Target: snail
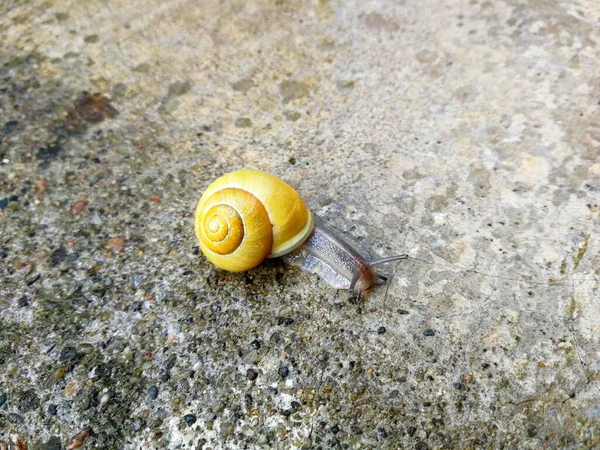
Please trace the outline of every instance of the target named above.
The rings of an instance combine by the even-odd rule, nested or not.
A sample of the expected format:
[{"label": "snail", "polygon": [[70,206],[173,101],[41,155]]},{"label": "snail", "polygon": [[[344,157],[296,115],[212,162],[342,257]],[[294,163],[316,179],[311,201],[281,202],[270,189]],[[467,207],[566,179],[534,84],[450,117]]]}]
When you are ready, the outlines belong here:
[{"label": "snail", "polygon": [[213,182],[201,196],[194,214],[195,230],[201,251],[215,265],[228,271],[237,272],[249,270],[258,265],[266,258],[284,257],[284,261],[298,266],[307,271],[319,274],[328,284],[337,289],[357,290],[359,294],[370,288],[379,280],[387,281],[385,277],[377,273],[373,267],[380,264],[408,258],[406,254],[373,260],[365,252],[349,243],[315,217],[295,190],[289,185],[274,175],[257,170],[241,169],[224,175]]}]

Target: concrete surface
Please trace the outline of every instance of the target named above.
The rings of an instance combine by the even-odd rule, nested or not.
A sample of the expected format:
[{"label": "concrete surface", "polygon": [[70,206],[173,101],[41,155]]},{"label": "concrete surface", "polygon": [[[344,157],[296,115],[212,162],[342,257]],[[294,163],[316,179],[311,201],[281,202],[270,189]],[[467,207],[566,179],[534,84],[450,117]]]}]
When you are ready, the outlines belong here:
[{"label": "concrete surface", "polygon": [[[595,0],[302,1],[4,1],[0,3],[0,369],[0,448],[197,449],[271,448],[484,449],[598,448],[600,444],[600,297],[599,292],[600,124],[600,8]],[[250,273],[231,275],[217,271],[197,252],[191,214],[202,191],[216,175],[245,166],[272,171],[296,187],[317,214],[379,256],[407,252],[416,259],[382,268],[392,279],[359,301],[280,261],[269,261]]]}]

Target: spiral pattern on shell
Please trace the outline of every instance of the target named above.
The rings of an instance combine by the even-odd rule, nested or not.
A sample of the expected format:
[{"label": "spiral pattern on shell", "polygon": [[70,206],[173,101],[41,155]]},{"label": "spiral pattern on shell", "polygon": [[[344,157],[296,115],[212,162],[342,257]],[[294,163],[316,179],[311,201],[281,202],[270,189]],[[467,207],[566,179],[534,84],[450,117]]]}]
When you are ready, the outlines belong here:
[{"label": "spiral pattern on shell", "polygon": [[314,228],[314,218],[296,191],[280,179],[270,174],[255,170],[243,169],[224,175],[211,184],[202,196],[195,211],[195,231],[202,251],[210,261],[223,269],[236,272],[248,270],[259,264],[267,257],[276,257],[290,252],[299,247],[310,235]]}]

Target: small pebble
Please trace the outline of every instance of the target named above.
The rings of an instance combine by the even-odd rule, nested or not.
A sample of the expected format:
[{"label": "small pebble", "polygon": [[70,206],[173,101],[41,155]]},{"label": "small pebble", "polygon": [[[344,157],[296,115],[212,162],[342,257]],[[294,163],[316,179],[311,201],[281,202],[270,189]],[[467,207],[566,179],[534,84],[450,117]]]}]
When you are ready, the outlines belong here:
[{"label": "small pebble", "polygon": [[382,326],[378,328],[377,333],[377,334],[381,335],[386,333],[386,328],[383,326]]},{"label": "small pebble", "polygon": [[3,127],[3,132],[4,134],[8,134],[12,132],[17,126],[20,123],[16,120],[10,120],[6,122],[5,123]]},{"label": "small pebble", "polygon": [[17,201],[19,197],[16,195],[12,195],[10,196],[0,200],[0,210],[4,210],[9,204],[10,203],[14,201]]},{"label": "small pebble", "polygon": [[67,346],[62,349],[59,358],[60,361],[65,363],[73,361],[77,356],[77,352],[75,348],[71,346]]},{"label": "small pebble", "polygon": [[132,276],[132,283],[134,288],[137,288],[142,282],[144,278],[144,276],[140,274],[135,274],[133,275]]},{"label": "small pebble", "polygon": [[0,409],[5,404],[8,398],[8,394],[5,392],[1,394],[0,395]]},{"label": "small pebble", "polygon": [[105,243],[105,247],[110,250],[114,252],[123,252],[125,249],[126,245],[126,241],[124,236],[119,236],[114,238],[110,239]]},{"label": "small pebble", "polygon": [[381,427],[379,428],[377,428],[377,433],[380,438],[387,438],[388,436],[388,435],[385,429]]},{"label": "small pebble", "polygon": [[289,368],[285,366],[283,366],[278,369],[278,371],[279,375],[283,378],[287,377],[289,374]]},{"label": "small pebble", "polygon": [[57,141],[39,149],[37,155],[37,159],[42,160],[48,161],[53,159],[57,157],[62,150],[62,146]]},{"label": "small pebble", "polygon": [[57,415],[58,409],[57,405],[53,404],[49,404],[47,410],[49,414],[54,416]]},{"label": "small pebble", "polygon": [[24,263],[19,266],[16,273],[20,276],[25,277],[31,273],[33,269],[33,264],[29,263]]},{"label": "small pebble", "polygon": [[270,336],[269,341],[275,344],[279,343],[281,340],[281,336],[279,332],[275,332]]},{"label": "small pebble", "polygon": [[42,178],[42,179],[37,180],[35,184],[35,191],[36,197],[40,198],[45,193],[48,188],[48,184],[47,180],[46,180]]},{"label": "small pebble", "polygon": [[61,441],[59,437],[57,436],[51,436],[48,441],[47,441],[38,447],[42,450],[61,450],[62,448]]},{"label": "small pebble", "polygon": [[85,209],[89,202],[85,200],[81,200],[76,202],[71,206],[71,213],[75,215],[80,214]]},{"label": "small pebble", "polygon": [[294,323],[295,321],[293,318],[289,317],[279,317],[278,320],[278,325],[290,325]]},{"label": "small pebble", "polygon": [[20,412],[27,412],[32,411],[36,409],[40,406],[40,399],[35,390],[33,389],[29,389],[23,393],[19,400],[19,408]]},{"label": "small pebble", "polygon": [[37,274],[33,276],[26,280],[26,285],[29,286],[33,285],[35,283],[39,280],[41,276],[40,274]]},{"label": "small pebble", "polygon": [[249,368],[246,374],[246,378],[251,381],[252,381],[256,380],[258,376],[258,372],[255,369]]},{"label": "small pebble", "polygon": [[63,260],[64,261],[67,255],[67,252],[65,248],[61,246],[57,250],[53,251],[50,257],[50,263],[52,266],[56,266],[60,264]]},{"label": "small pebble", "polygon": [[458,390],[462,389],[463,386],[462,383],[458,382],[455,382],[453,385],[454,388]]},{"label": "small pebble", "polygon": [[176,362],[177,356],[176,354],[171,354],[164,363],[163,368],[167,371],[171,370],[174,366]]},{"label": "small pebble", "polygon": [[151,386],[148,390],[147,394],[149,399],[152,400],[156,399],[158,396],[159,390],[157,386]]},{"label": "small pebble", "polygon": [[195,415],[193,414],[188,414],[183,417],[183,418],[188,425],[189,426],[193,425],[196,421],[197,419]]},{"label": "small pebble", "polygon": [[221,425],[220,430],[221,434],[223,437],[227,437],[231,436],[234,432],[235,430],[235,426],[233,423],[225,421]]},{"label": "small pebble", "polygon": [[24,418],[20,415],[15,413],[12,413],[8,414],[7,418],[10,423],[16,424],[20,424],[24,423]]},{"label": "small pebble", "polygon": [[426,336],[433,336],[435,335],[435,331],[432,329],[427,329],[423,331],[423,335]]},{"label": "small pebble", "polygon": [[261,345],[259,341],[257,340],[255,340],[250,343],[250,347],[256,350],[260,349]]},{"label": "small pebble", "polygon": [[67,256],[67,261],[72,262],[76,261],[79,257],[80,256],[79,253],[75,252],[73,252]]}]

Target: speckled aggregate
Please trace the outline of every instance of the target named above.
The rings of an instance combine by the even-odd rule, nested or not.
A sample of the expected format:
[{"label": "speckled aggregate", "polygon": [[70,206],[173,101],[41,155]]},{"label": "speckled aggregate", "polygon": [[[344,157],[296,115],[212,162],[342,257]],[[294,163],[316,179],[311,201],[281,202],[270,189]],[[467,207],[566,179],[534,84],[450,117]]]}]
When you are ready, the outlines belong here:
[{"label": "speckled aggregate", "polygon": [[[600,12],[595,1],[300,1],[43,1],[0,2],[0,447],[41,450],[73,448],[126,449],[397,449],[485,449],[596,448],[600,446],[600,214],[600,93],[598,73]],[[414,259],[383,268],[390,281],[359,301],[278,260],[270,260],[248,273],[230,274],[215,269],[198,252],[191,215],[202,190],[217,176],[243,166],[274,172],[296,188],[315,213],[378,256],[408,252]]]}]

